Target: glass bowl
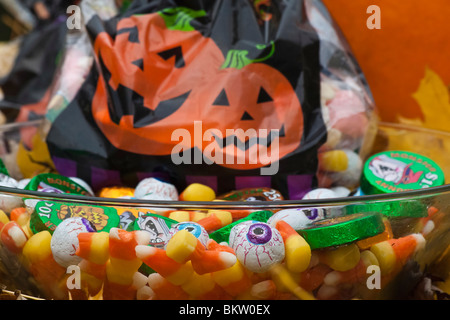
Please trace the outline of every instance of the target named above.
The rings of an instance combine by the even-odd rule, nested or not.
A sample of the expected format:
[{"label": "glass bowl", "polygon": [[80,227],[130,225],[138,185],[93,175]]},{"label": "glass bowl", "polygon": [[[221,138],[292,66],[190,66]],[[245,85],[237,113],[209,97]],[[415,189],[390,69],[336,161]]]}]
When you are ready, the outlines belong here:
[{"label": "glass bowl", "polygon": [[[4,212],[0,237],[0,285],[10,292],[20,292],[22,297],[30,299],[80,300],[91,299],[161,299],[235,300],[350,299],[435,299],[449,297],[438,285],[449,279],[450,209],[450,184],[416,191],[316,200],[302,200],[235,202],[221,201],[202,202],[160,201],[104,198],[66,194],[47,193],[0,186],[0,208]],[[204,218],[219,212],[230,214],[232,223],[220,221],[208,226],[207,242],[195,233],[195,222],[207,227],[192,215],[186,220],[169,220],[174,212],[196,212]],[[162,218],[167,230],[177,230],[160,243],[150,242],[148,234],[155,233],[154,220],[150,231],[137,223],[140,217],[156,217]],[[3,159],[10,172],[17,172],[9,158],[15,140],[19,145],[24,136],[16,132],[24,125],[12,125],[3,132]],[[56,213],[65,215],[63,219],[85,217],[92,223],[80,233],[76,233],[74,228],[65,230],[61,246],[61,233],[55,238],[56,228],[63,222],[47,218]],[[396,145],[389,138],[405,134],[398,128],[381,124],[374,145],[373,152]],[[127,213],[135,218],[127,228],[116,218]],[[61,261],[60,254],[64,257],[76,257],[72,262]],[[429,137],[431,131],[423,130],[421,138]],[[69,236],[71,232],[82,235],[75,240]],[[435,160],[446,170],[445,161]],[[38,123],[30,132],[39,132]],[[97,231],[88,232],[93,223]],[[44,172],[50,167],[41,164]],[[115,222],[109,225],[101,219]]]}]

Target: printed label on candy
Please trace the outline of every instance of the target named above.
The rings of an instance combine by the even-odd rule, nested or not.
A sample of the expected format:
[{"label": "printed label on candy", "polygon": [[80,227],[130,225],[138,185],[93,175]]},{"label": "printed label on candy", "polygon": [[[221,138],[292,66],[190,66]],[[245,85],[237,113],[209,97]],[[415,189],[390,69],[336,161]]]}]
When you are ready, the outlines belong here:
[{"label": "printed label on candy", "polygon": [[71,179],[57,174],[49,173],[43,173],[45,174],[40,174],[31,179],[25,188],[26,190],[47,192],[58,193],[67,193],[85,195],[90,195],[90,192],[80,185]]},{"label": "printed label on candy", "polygon": [[161,248],[165,246],[170,237],[170,233],[169,231],[172,225],[179,222],[157,214],[140,212],[135,222],[128,227],[128,231],[140,230],[148,232],[151,236],[149,245]]},{"label": "printed label on candy", "polygon": [[416,190],[437,186],[444,184],[444,173],[435,162],[421,155],[404,151],[386,151],[373,156],[366,161],[361,179],[361,189],[364,194],[377,194]]},{"label": "printed label on candy", "polygon": [[46,230],[52,233],[61,222],[66,219],[72,217],[83,217],[90,221],[95,227],[98,232],[102,231],[109,232],[110,229],[114,227],[119,227],[120,219],[115,208],[99,206],[68,203],[63,203],[48,201],[39,201],[36,205],[31,217],[30,226],[32,232],[35,233]]},{"label": "printed label on candy", "polygon": [[284,199],[280,192],[274,189],[270,188],[248,188],[246,189],[236,190],[221,196],[216,199],[228,201],[280,201]]}]

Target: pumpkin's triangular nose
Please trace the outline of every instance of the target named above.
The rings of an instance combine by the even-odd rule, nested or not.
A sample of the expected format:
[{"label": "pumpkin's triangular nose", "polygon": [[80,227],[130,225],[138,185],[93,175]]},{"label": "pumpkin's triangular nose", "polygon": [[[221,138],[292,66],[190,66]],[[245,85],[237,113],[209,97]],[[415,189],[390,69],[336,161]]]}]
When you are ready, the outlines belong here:
[{"label": "pumpkin's triangular nose", "polygon": [[223,89],[218,96],[214,102],[213,105],[220,106],[229,106],[229,103],[225,90]]},{"label": "pumpkin's triangular nose", "polygon": [[257,101],[258,105],[259,103],[270,102],[274,100],[272,98],[263,87],[261,87],[260,90]]},{"label": "pumpkin's triangular nose", "polygon": [[241,118],[241,121],[248,120],[254,120],[252,116],[248,113],[246,112],[245,111]]}]

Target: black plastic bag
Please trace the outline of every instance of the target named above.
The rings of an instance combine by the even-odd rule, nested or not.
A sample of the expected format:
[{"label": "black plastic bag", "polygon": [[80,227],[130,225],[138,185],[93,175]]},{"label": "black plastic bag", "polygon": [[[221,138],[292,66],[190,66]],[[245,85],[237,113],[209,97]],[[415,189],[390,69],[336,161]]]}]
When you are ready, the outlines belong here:
[{"label": "black plastic bag", "polygon": [[[321,86],[325,69],[328,77],[334,75],[323,62],[323,42],[316,27],[311,24],[310,15],[328,13],[320,1],[276,1],[261,14],[252,2],[244,0],[204,1],[159,1],[135,1],[128,11],[108,21],[94,17],[87,23],[97,62],[77,96],[53,122],[47,140],[54,164],[61,174],[81,177],[95,189],[115,185],[136,186],[139,181],[147,177],[158,177],[174,184],[181,190],[190,183],[199,182],[210,186],[218,193],[249,187],[271,187],[280,191],[288,199],[299,199],[312,188],[317,186],[318,153],[327,140],[328,129],[322,113]],[[344,71],[357,80],[361,75],[358,68]],[[333,29],[330,18],[326,16],[327,27]]]}]

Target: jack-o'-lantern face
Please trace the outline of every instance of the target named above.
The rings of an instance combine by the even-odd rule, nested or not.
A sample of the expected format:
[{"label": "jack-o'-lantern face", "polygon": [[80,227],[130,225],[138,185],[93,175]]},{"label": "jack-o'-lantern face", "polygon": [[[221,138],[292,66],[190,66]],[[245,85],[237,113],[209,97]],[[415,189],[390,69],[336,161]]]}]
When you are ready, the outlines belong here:
[{"label": "jack-o'-lantern face", "polygon": [[[278,160],[298,148],[303,134],[303,115],[299,100],[288,80],[278,71],[267,65],[260,63],[252,63],[240,69],[232,68],[220,69],[208,82],[192,91],[186,105],[166,120],[167,128],[171,131],[182,128],[190,132],[193,137],[197,134],[194,121],[201,121],[202,127],[202,139],[189,139],[183,149],[196,147],[203,151],[205,157],[212,156],[212,161],[228,168],[247,170],[261,167],[262,153],[273,160]],[[171,135],[159,135],[158,141],[165,144],[170,145]],[[186,122],[181,125],[177,120],[178,116]]]},{"label": "jack-o'-lantern face", "polygon": [[[102,33],[96,38],[95,47],[99,61],[109,78],[100,77],[92,105],[94,118],[102,131],[115,147],[133,153],[147,155],[171,155],[175,146],[185,143],[184,148],[199,148],[209,160],[218,160],[217,164],[234,169],[250,169],[262,167],[259,154],[264,149],[267,156],[277,152],[277,161],[299,147],[303,132],[303,114],[299,100],[290,82],[278,71],[268,65],[248,60],[238,67],[227,67],[223,55],[213,41],[192,28],[180,30],[168,26],[168,18],[162,13],[123,18],[118,25],[118,31],[114,41],[107,33]],[[177,129],[184,129],[193,138],[180,142],[172,136]],[[195,124],[200,120],[202,125],[201,137],[195,137]],[[133,100],[133,104],[120,102],[122,98]],[[231,161],[225,161],[227,156],[231,156]]]}]

